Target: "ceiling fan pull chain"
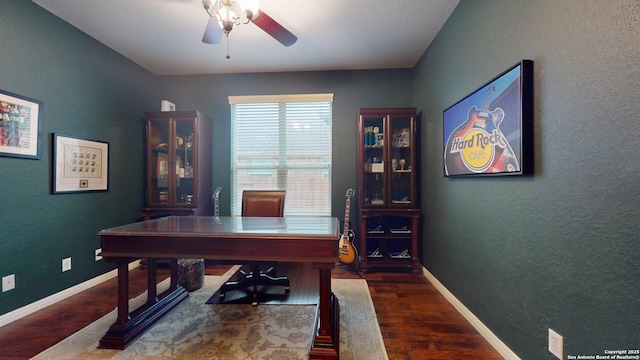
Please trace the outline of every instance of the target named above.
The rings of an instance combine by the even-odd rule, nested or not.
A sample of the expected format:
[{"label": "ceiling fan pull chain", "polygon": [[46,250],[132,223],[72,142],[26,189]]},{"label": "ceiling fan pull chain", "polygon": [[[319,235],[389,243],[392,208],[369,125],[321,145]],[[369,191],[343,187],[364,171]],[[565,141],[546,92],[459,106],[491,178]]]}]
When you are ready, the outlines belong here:
[{"label": "ceiling fan pull chain", "polygon": [[227,52],[226,59],[230,59],[229,50],[229,42],[228,33],[227,36]]}]

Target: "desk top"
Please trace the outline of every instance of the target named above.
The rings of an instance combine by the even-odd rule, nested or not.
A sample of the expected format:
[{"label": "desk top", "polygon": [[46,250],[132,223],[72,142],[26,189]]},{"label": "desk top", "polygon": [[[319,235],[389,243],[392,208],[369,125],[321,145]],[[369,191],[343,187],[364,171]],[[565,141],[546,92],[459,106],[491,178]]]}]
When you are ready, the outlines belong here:
[{"label": "desk top", "polygon": [[334,241],[338,234],[338,222],[336,218],[328,217],[225,217],[200,216],[170,216],[161,218],[114,227],[100,231],[97,235],[144,236],[169,236],[178,237],[182,236],[197,237],[234,237],[240,235],[268,237],[272,236],[283,237],[288,236],[302,238],[309,236],[318,237],[327,237]]},{"label": "desk top", "polygon": [[105,229],[97,233],[102,239],[102,251],[105,259],[127,257],[190,258],[296,261],[319,262],[333,262],[337,259],[339,226],[337,218],[328,217],[286,217],[282,218],[254,217],[172,216]]}]

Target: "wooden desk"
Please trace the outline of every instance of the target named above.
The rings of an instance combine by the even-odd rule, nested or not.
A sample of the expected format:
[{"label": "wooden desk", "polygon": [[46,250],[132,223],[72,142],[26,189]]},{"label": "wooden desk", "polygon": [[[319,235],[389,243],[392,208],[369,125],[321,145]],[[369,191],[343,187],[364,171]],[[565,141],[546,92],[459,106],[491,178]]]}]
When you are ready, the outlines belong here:
[{"label": "wooden desk", "polygon": [[[267,261],[310,262],[319,272],[319,304],[314,327],[313,341],[310,355],[310,359],[339,359],[339,304],[331,290],[331,271],[338,260],[338,245],[339,227],[337,218],[319,217],[277,218],[227,217],[171,216],[125,225],[100,231],[102,246],[102,255],[106,261],[116,263],[118,272],[118,318],[100,341],[99,348],[124,349],[163,316],[188,296],[188,292],[177,284],[177,258],[199,258],[237,261],[241,263],[248,260]],[[148,299],[146,304],[130,313],[128,306],[128,262],[141,257],[150,258],[147,265],[148,279]],[[156,261],[159,257],[171,259],[171,281],[169,289],[158,295],[156,289]]]}]

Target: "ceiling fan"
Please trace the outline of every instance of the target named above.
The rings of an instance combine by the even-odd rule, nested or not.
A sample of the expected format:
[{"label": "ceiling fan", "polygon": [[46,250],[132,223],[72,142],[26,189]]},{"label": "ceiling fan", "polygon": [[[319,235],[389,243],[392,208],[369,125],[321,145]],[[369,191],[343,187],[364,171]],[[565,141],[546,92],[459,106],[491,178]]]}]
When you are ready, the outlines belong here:
[{"label": "ceiling fan", "polygon": [[286,47],[293,44],[297,41],[297,37],[264,12],[258,8],[258,0],[203,0],[203,5],[210,17],[206,27],[202,42],[210,44],[218,44],[223,34],[227,36],[236,25],[245,24],[252,22]]}]

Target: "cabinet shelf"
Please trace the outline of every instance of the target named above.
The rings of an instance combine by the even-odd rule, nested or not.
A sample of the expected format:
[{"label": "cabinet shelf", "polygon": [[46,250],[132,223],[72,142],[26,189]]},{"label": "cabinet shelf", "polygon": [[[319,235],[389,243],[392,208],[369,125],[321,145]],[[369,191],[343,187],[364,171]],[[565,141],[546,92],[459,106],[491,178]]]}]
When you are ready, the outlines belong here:
[{"label": "cabinet shelf", "polygon": [[[155,148],[157,149],[150,149],[150,151],[158,153],[162,153],[169,154],[168,149],[164,148],[159,148],[161,149]],[[193,149],[175,148],[176,153],[180,154],[180,153],[184,154],[185,152],[189,153],[193,151]]]},{"label": "cabinet shelf", "polygon": [[412,238],[412,234],[395,235],[391,235],[387,234],[383,235],[375,234],[376,235],[368,234],[367,235],[368,239],[373,240],[377,239],[392,240],[390,241],[397,240],[405,240],[410,239]]},{"label": "cabinet shelf", "polygon": [[369,259],[374,259],[374,261],[380,261],[389,260],[393,261],[402,260],[408,260],[413,259],[407,248],[401,251],[395,251],[383,252],[380,248],[376,248],[373,252],[368,252],[365,256]]},{"label": "cabinet shelf", "polygon": [[409,238],[412,236],[413,232],[409,230],[402,232],[394,232],[390,230],[388,231],[383,231],[377,232],[367,231],[367,236],[371,237],[372,238],[387,238],[391,239],[396,238]]},{"label": "cabinet shelf", "polygon": [[395,259],[387,257],[377,258],[373,258],[371,257],[367,259],[370,268],[387,269],[394,269],[392,270],[405,269],[415,271],[414,260],[410,258],[406,259]]}]

